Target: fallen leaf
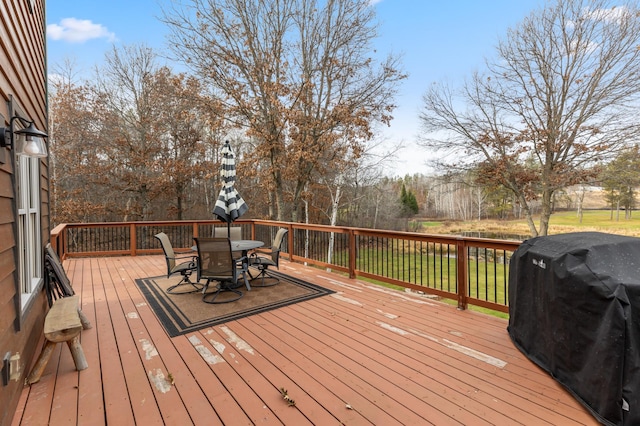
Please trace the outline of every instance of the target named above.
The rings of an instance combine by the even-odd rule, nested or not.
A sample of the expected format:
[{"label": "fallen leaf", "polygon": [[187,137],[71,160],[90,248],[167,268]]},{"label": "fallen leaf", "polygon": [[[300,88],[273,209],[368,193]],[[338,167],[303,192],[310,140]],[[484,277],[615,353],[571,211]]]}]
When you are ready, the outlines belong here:
[{"label": "fallen leaf", "polygon": [[294,400],[290,398],[287,392],[287,390],[282,387],[280,388],[280,392],[284,400],[287,401],[288,405],[290,406],[294,406],[296,405]]}]

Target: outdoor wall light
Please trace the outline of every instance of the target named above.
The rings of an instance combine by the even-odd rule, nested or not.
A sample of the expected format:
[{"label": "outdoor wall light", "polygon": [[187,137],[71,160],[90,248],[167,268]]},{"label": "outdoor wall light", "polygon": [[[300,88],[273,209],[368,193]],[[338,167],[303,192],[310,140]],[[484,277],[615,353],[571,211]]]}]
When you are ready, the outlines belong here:
[{"label": "outdoor wall light", "polygon": [[[16,154],[31,157],[47,157],[47,150],[43,138],[49,136],[36,128],[33,121],[28,120],[16,115],[12,117],[8,128],[0,128],[0,147],[6,147],[16,150]],[[14,130],[14,121],[19,120],[25,128],[18,130]]]}]

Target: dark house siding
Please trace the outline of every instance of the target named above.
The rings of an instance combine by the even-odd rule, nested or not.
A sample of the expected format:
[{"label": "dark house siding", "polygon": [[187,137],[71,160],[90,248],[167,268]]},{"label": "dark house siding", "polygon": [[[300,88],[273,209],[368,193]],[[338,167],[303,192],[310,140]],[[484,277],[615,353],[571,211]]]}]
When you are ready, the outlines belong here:
[{"label": "dark house siding", "polygon": [[[47,309],[46,299],[41,291],[26,311],[21,312],[20,293],[17,280],[16,237],[16,214],[13,151],[0,147],[0,360],[8,353],[20,353],[22,372],[20,380],[10,381],[5,387],[0,380],[0,426],[10,424],[24,384],[24,379],[28,373],[33,360],[40,348],[44,315]],[[0,126],[8,126],[11,115],[17,111],[34,121],[37,128],[47,131],[47,99],[45,45],[45,0],[0,0]],[[46,245],[49,235],[48,159],[42,159],[40,169],[42,243]]]}]

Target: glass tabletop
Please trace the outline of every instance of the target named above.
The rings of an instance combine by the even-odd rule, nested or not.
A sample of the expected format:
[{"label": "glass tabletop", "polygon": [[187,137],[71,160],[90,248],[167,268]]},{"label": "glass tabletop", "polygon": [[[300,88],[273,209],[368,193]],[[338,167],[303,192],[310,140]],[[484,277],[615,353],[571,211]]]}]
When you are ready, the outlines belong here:
[{"label": "glass tabletop", "polygon": [[232,250],[237,251],[245,251],[261,247],[264,245],[264,242],[256,240],[231,240],[231,246]]},{"label": "glass tabletop", "polygon": [[[250,250],[264,246],[264,242],[256,240],[231,240],[231,249],[234,251],[246,251]],[[194,251],[197,251],[197,246],[195,245],[190,248]]]}]

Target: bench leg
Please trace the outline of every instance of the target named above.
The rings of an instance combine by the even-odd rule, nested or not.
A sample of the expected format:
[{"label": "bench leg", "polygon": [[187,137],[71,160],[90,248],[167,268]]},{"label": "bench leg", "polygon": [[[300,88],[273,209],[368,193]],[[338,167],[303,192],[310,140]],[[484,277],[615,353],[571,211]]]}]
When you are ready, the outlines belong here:
[{"label": "bench leg", "polygon": [[80,320],[82,324],[84,330],[90,329],[92,327],[90,322],[86,316],[79,307],[78,310],[78,312]]},{"label": "bench leg", "polygon": [[68,345],[75,363],[76,369],[79,371],[86,369],[88,366],[83,350],[80,343],[79,336],[77,336],[67,342],[67,346]]},{"label": "bench leg", "polygon": [[46,340],[45,345],[40,354],[27,380],[27,384],[32,384],[38,382],[52,355],[53,350],[55,347],[56,343]]}]

